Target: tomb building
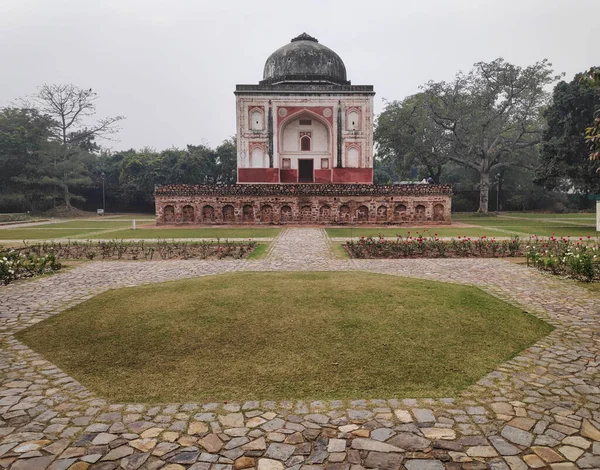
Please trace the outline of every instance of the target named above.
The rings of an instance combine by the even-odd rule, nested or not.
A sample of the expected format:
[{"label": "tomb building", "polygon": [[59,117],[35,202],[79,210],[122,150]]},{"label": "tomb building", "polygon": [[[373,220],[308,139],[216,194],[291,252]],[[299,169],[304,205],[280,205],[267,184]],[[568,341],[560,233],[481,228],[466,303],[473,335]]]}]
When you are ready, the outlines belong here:
[{"label": "tomb building", "polygon": [[375,93],[372,85],[354,85],[348,80],[344,63],[337,53],[318,42],[316,38],[303,33],[272,53],[266,61],[262,80],[257,84],[236,85],[237,159],[237,185],[168,185],[157,187],[155,192],[157,224],[188,223],[194,224],[337,223],[370,223],[393,224],[412,222],[450,223],[451,187],[443,185],[373,185],[373,98]]},{"label": "tomb building", "polygon": [[307,34],[302,34],[271,54],[266,61],[262,81],[252,85],[236,85],[236,101],[238,158],[237,163],[238,183],[373,183],[373,97],[375,93],[372,85],[352,85],[347,78],[345,65],[339,55]]}]

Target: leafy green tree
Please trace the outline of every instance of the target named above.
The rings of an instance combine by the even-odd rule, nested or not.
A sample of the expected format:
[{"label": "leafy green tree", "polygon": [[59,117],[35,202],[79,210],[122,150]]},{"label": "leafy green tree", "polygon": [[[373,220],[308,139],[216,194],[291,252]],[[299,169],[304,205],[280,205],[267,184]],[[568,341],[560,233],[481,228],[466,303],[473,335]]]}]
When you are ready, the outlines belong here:
[{"label": "leafy green tree", "polygon": [[47,200],[47,194],[41,179],[45,162],[45,152],[53,123],[50,118],[41,114],[36,109],[24,108],[5,108],[0,110],[0,207],[23,209],[34,211]]},{"label": "leafy green tree", "polygon": [[[594,119],[590,126],[585,129],[585,138],[590,148],[590,161],[600,161],[600,104],[596,101],[594,112]],[[583,82],[597,91],[600,91],[600,67],[592,67],[584,76]],[[600,172],[600,167],[596,170]]]},{"label": "leafy green tree", "polygon": [[511,166],[531,167],[535,156],[535,146],[540,142],[542,133],[541,108],[546,105],[548,97],[545,87],[556,80],[549,63],[545,60],[524,68],[508,63],[501,58],[488,63],[477,63],[467,75],[460,71],[452,82],[430,82],[422,88],[428,103],[430,120],[440,127],[449,146],[448,159],[476,171],[479,177],[479,212],[488,213],[490,181],[490,175],[504,167]]},{"label": "leafy green tree", "polygon": [[120,160],[119,184],[123,202],[128,205],[133,206],[138,206],[150,204],[153,202],[154,185],[164,183],[164,180],[161,181],[161,162],[159,153],[150,148],[144,148],[139,151],[132,149],[121,153],[117,156]]},{"label": "leafy green tree", "polygon": [[408,97],[402,101],[396,101],[388,102],[383,111],[378,117],[374,137],[377,147],[377,152],[382,160],[390,160],[393,164],[396,171],[406,179],[413,177],[412,172],[414,168],[418,169],[421,178],[431,176],[436,183],[440,182],[443,166],[448,161],[449,144],[444,135],[443,129],[431,119],[427,98],[422,92]]},{"label": "leafy green tree", "polygon": [[595,163],[587,158],[589,149],[585,139],[586,128],[594,121],[595,112],[600,104],[600,87],[596,87],[592,82],[581,79],[583,75],[577,75],[571,82],[562,81],[557,84],[553,91],[551,104],[545,111],[546,129],[543,135],[543,141],[539,165],[536,171],[536,182],[548,189],[555,189],[563,191],[575,190],[583,193],[600,190],[600,181],[595,170]]},{"label": "leafy green tree", "polygon": [[222,142],[216,149],[216,153],[219,171],[218,171],[217,183],[228,184],[234,184],[237,180],[237,149],[235,136]]},{"label": "leafy green tree", "polygon": [[373,182],[376,184],[392,184],[397,181],[397,177],[395,169],[395,164],[389,156],[381,156],[380,154],[376,153],[373,160]]},{"label": "leafy green tree", "polygon": [[92,156],[78,147],[67,147],[57,142],[50,142],[44,151],[45,157],[44,165],[42,169],[43,176],[39,179],[41,184],[58,189],[61,195],[56,194],[56,197],[62,199],[67,207],[71,207],[71,201],[85,201],[84,197],[71,191],[74,189],[79,189],[87,187],[92,184],[92,180],[89,175],[88,169],[91,164]]}]

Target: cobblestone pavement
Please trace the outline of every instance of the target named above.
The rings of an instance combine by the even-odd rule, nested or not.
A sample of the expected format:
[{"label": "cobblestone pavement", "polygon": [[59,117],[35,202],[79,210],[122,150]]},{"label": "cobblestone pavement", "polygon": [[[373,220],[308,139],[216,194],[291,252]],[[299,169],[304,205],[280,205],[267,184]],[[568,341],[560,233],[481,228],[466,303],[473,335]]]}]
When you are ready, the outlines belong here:
[{"label": "cobblestone pavement", "polygon": [[[387,470],[493,469],[498,470],[600,468],[600,298],[569,281],[562,281],[524,267],[498,260],[334,260],[323,229],[286,229],[279,235],[266,259],[254,261],[93,262],[56,275],[0,288],[0,468],[42,470],[126,469],[261,470],[361,470],[366,467]],[[188,403],[158,405],[106,403],[44,358],[15,340],[12,333],[109,288],[243,270],[284,270],[357,270],[474,285],[534,313],[557,327],[551,334],[489,374],[453,399],[398,399],[297,402]]]}]

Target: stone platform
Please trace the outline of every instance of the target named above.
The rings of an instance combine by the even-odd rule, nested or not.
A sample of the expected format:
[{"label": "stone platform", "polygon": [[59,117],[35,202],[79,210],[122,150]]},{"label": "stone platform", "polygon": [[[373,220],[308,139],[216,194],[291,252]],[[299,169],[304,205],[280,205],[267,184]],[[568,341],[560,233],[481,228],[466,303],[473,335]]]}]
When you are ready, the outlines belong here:
[{"label": "stone platform", "polygon": [[396,185],[349,184],[238,184],[234,185],[169,185],[157,187],[155,193],[157,225],[170,224],[330,224],[363,223],[368,224],[430,223],[435,224],[451,224],[451,186],[426,184]]}]

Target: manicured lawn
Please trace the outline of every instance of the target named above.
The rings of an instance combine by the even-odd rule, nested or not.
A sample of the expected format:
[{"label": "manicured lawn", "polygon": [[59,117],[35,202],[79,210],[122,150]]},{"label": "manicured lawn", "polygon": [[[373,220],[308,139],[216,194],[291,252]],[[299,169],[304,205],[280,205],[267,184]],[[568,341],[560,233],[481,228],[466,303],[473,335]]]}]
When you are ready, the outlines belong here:
[{"label": "manicured lawn", "polygon": [[91,229],[81,229],[67,228],[63,229],[57,228],[44,228],[41,226],[38,228],[0,229],[0,239],[5,240],[19,240],[42,239],[47,239],[71,237],[83,235],[87,233],[92,233],[97,230]]},{"label": "manicured lawn", "polygon": [[594,219],[571,219],[567,220],[555,219],[534,219],[511,217],[481,218],[463,219],[453,219],[453,222],[459,222],[482,226],[489,227],[505,227],[509,226],[530,227],[546,227],[550,226],[567,227],[595,227]]},{"label": "manicured lawn", "polygon": [[124,220],[106,220],[92,220],[70,221],[53,223],[37,227],[60,228],[92,229],[97,230],[123,228],[132,226],[132,222]]},{"label": "manicured lawn", "polygon": [[151,239],[162,238],[220,238],[224,239],[229,238],[269,238],[277,236],[281,229],[279,228],[164,228],[143,228],[135,230],[129,229],[94,235],[90,238],[99,239],[105,238],[126,239],[149,238]]},{"label": "manicured lawn", "polygon": [[155,221],[155,214],[151,213],[132,213],[130,214],[123,214],[113,215],[109,214],[103,217],[107,219],[125,219],[132,220],[130,219],[142,220],[146,220]]},{"label": "manicured lawn", "polygon": [[350,228],[326,228],[327,235],[333,238],[340,238],[359,237],[363,236],[368,237],[376,237],[380,234],[387,238],[396,238],[399,233],[402,237],[411,236],[433,236],[437,233],[439,237],[456,237],[461,236],[472,237],[487,236],[510,237],[511,233],[503,231],[484,228],[473,227],[456,228],[458,227],[431,227],[409,228],[400,227],[390,228],[366,227],[354,227]]},{"label": "manicured lawn", "polygon": [[454,395],[551,331],[551,326],[487,294],[477,288],[368,273],[236,273],[130,288],[111,290],[18,333],[17,337],[102,397],[118,402],[195,402],[207,400],[384,398],[391,397],[437,397]]},{"label": "manicured lawn", "polygon": [[488,219],[488,220],[506,217],[512,217],[530,219],[595,219],[595,213],[591,212],[567,213],[533,213],[511,212],[502,212],[497,215],[494,213],[486,215],[482,215],[478,213],[468,213],[461,212],[457,213],[452,213],[452,220],[461,220],[465,219],[474,220],[480,219],[484,220]]},{"label": "manicured lawn", "polygon": [[331,246],[333,254],[336,259],[350,259],[350,256],[346,250],[341,243],[332,243]]},{"label": "manicured lawn", "polygon": [[[532,213],[510,212],[501,213],[497,216],[493,215],[489,217],[514,217],[530,219],[567,219],[565,220],[574,219],[595,219],[595,213],[591,212],[567,213]],[[457,213],[452,216],[478,218],[485,217],[475,213]]]},{"label": "manicured lawn", "polygon": [[[515,214],[492,216],[479,216],[472,214],[459,214],[453,217],[453,221],[467,223],[491,229],[497,228],[529,235],[550,236],[554,233],[555,236],[586,237],[589,235],[593,237],[597,236],[594,214]],[[574,217],[564,217],[570,215]]]},{"label": "manicured lawn", "polygon": [[265,257],[269,244],[267,243],[259,243],[253,251],[249,254],[247,259],[261,259]]},{"label": "manicured lawn", "polygon": [[511,226],[503,227],[504,229],[509,230],[524,232],[530,235],[534,235],[546,237],[549,237],[553,235],[557,237],[565,237],[570,236],[571,238],[580,237],[586,238],[588,235],[594,239],[599,234],[595,230],[595,226],[586,227],[576,226],[568,226],[548,225],[550,226],[538,227]]}]

